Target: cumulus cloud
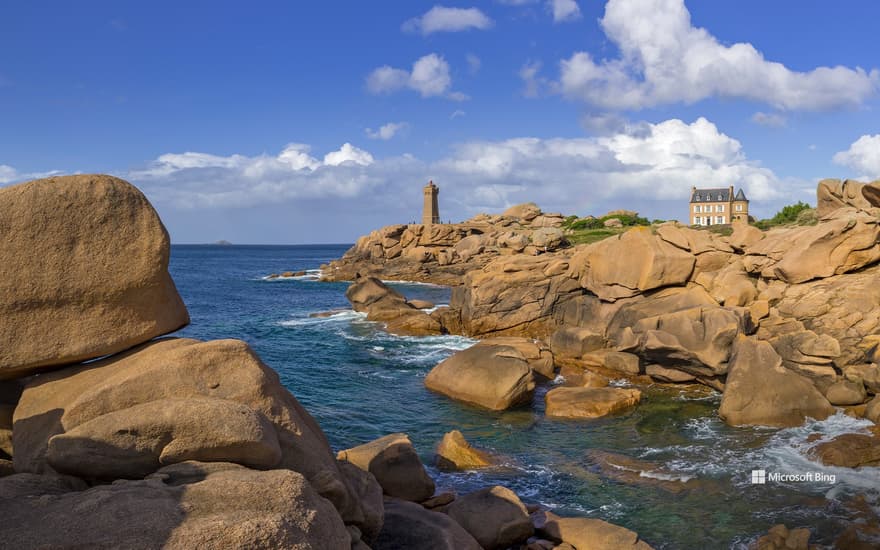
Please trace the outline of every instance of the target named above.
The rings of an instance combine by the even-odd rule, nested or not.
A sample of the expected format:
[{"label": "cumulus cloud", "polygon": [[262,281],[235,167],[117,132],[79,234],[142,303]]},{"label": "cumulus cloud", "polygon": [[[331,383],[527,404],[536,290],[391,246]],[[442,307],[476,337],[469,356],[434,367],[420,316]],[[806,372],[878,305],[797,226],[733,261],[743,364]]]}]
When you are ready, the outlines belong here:
[{"label": "cumulus cloud", "polygon": [[756,112],[751,118],[752,122],[760,125],[777,128],[783,127],[788,123],[785,117],[777,113],[772,113]]},{"label": "cumulus cloud", "polygon": [[420,33],[425,36],[436,32],[457,32],[472,29],[485,30],[493,27],[493,21],[477,8],[455,8],[440,6],[435,6],[421,16],[405,21],[401,27],[403,31],[408,32]]},{"label": "cumulus cloud", "polygon": [[554,23],[576,20],[582,16],[578,5],[575,0],[549,0],[548,4],[553,16]]},{"label": "cumulus cloud", "polygon": [[880,179],[880,134],[873,135],[863,135],[849,146],[847,150],[836,153],[833,157],[834,162],[841,165],[846,166],[859,173],[862,178],[869,179]]},{"label": "cumulus cloud", "polygon": [[627,207],[637,201],[669,201],[677,205],[686,199],[691,185],[713,187],[742,186],[751,200],[771,201],[790,197],[797,182],[779,179],[772,171],[747,158],[738,141],[720,132],[714,124],[702,118],[690,123],[675,119],[654,123],[629,124],[618,132],[596,137],[543,139],[531,137],[459,143],[439,160],[427,161],[409,155],[375,159],[371,154],[348,143],[318,159],[305,144],[291,144],[277,155],[241,155],[219,156],[202,153],[164,154],[143,170],[127,175],[156,202],[178,208],[238,208],[290,201],[335,200],[340,205],[357,203],[359,208],[388,209],[388,197],[411,197],[417,214],[421,186],[432,177],[443,189],[445,216],[460,220],[479,211],[497,211],[517,202],[535,201],[548,211],[599,213],[600,209]]},{"label": "cumulus cloud", "polygon": [[409,126],[406,122],[390,122],[383,125],[376,130],[367,127],[365,130],[366,135],[371,139],[389,140],[399,133],[402,129],[403,130]]},{"label": "cumulus cloud", "polygon": [[577,52],[560,63],[560,88],[565,96],[610,109],[640,109],[662,104],[679,102],[692,103],[710,97],[740,98],[766,103],[780,110],[819,110],[859,105],[877,92],[880,75],[876,68],[867,73],[863,68],[819,67],[807,72],[792,71],[780,63],[769,61],[750,43],[739,43],[725,47],[705,29],[694,27],[683,0],[609,0],[600,23],[605,35],[621,50],[620,58],[596,62],[588,52]]},{"label": "cumulus cloud", "polygon": [[376,94],[382,94],[393,93],[407,88],[419,92],[422,97],[430,97],[443,96],[453,100],[464,100],[468,97],[460,92],[451,91],[452,80],[449,65],[444,58],[435,53],[431,53],[420,58],[414,62],[411,71],[395,68],[385,65],[374,70],[367,76],[366,85],[369,92]]},{"label": "cumulus cloud", "polygon": [[0,184],[5,184],[13,181],[17,179],[17,171],[11,166],[3,164],[0,164]]},{"label": "cumulus cloud", "polygon": [[524,97],[533,98],[538,97],[547,88],[549,84],[547,79],[539,74],[543,64],[539,61],[527,61],[521,68],[518,73],[524,84],[523,93]]}]

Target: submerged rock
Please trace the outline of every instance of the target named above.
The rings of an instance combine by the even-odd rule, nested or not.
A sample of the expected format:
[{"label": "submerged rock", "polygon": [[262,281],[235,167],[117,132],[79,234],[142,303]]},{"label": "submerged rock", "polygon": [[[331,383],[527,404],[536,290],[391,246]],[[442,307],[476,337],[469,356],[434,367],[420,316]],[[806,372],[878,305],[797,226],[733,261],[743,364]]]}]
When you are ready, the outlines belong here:
[{"label": "submerged rock", "polygon": [[779,524],[770,528],[769,533],[761,537],[754,543],[754,550],[809,550],[810,529],[806,528],[788,529],[784,524]]},{"label": "submerged rock", "polygon": [[116,353],[182,327],[189,322],[188,313],[168,272],[170,249],[169,236],[158,215],[141,192],[123,180],[106,175],[76,175],[44,179],[0,189],[0,227],[4,236],[0,241],[0,379],[17,378],[54,367]]}]

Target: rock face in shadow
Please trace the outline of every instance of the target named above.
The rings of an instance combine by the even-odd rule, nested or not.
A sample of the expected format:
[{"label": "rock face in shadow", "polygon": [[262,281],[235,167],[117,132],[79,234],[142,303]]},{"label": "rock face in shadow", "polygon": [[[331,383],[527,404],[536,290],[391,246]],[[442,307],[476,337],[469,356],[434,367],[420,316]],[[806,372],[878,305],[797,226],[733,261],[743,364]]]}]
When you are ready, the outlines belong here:
[{"label": "rock face in shadow", "polygon": [[834,408],[809,380],[782,366],[782,359],[768,342],[740,335],[734,345],[727,380],[719,409],[719,416],[731,426],[758,425],[781,427],[790,427],[802,424],[807,417],[822,420],[833,414]]},{"label": "rock face in shadow", "polygon": [[341,519],[331,503],[319,496],[301,474],[287,470],[256,471],[228,464],[222,469],[202,471],[197,463],[188,463],[191,473],[184,483],[174,475],[165,475],[161,469],[154,478],[142,481],[122,481],[81,491],[47,494],[37,498],[0,498],[0,515],[4,518],[3,545],[12,548],[161,548],[247,548],[262,549],[289,548],[346,550],[350,548],[350,537]]},{"label": "rock face in shadow", "polygon": [[534,530],[527,510],[516,494],[504,487],[494,486],[472,492],[458,498],[447,507],[446,513],[472,535],[484,550],[503,550],[523,542],[533,534]]},{"label": "rock face in shadow", "polygon": [[[266,468],[273,459],[272,438],[277,440],[281,453],[277,466],[302,473],[319,492],[334,503],[347,520],[359,521],[359,505],[351,496],[324,435],[312,417],[282,385],[276,373],[264,365],[244,342],[233,340],[204,342],[188,339],[167,339],[150,343],[124,353],[86,365],[68,368],[38,377],[27,384],[15,412],[13,434],[15,469],[20,472],[50,473],[50,446],[54,437],[69,438],[70,432],[83,434],[94,428],[93,437],[82,437],[78,447],[58,442],[55,456],[65,464],[77,464],[76,470],[83,475],[88,473],[88,456],[96,445],[109,455],[132,452],[130,446],[160,449],[165,433],[194,433],[206,420],[190,418],[191,413],[202,412],[206,398],[230,411],[244,410],[255,430],[249,438],[260,438],[261,465]],[[172,418],[140,416],[146,406],[155,401],[173,399],[179,415]],[[233,445],[197,451],[199,457],[229,461],[242,459],[241,451]],[[139,435],[114,434],[110,425],[118,422],[122,426],[150,428]],[[225,436],[221,432],[197,437],[220,443]],[[165,457],[186,460],[187,452],[174,452]],[[268,433],[263,418],[275,433]],[[214,425],[212,431],[221,429],[221,425]]]},{"label": "rock face in shadow", "polygon": [[460,525],[446,514],[428,510],[415,503],[392,498],[385,501],[385,520],[379,536],[372,546],[372,550],[400,550],[409,549],[432,550],[481,550],[479,543]]},{"label": "rock face in shadow", "polygon": [[531,402],[535,387],[534,376],[528,363],[517,350],[508,346],[507,345],[476,345],[452,355],[432,369],[425,378],[425,386],[429,389],[452,398],[492,410],[503,410],[519,405]]},{"label": "rock face in shadow", "polygon": [[78,175],[49,178],[0,189],[0,328],[0,379],[16,378],[58,366],[115,353],[178,329],[190,322],[188,314],[168,272],[170,247],[168,234],[154,209],[139,190],[122,180],[105,175]]},{"label": "rock face in shadow", "polygon": [[435,488],[434,482],[427,473],[420,459],[407,435],[402,433],[394,433],[356,447],[340,451],[336,456],[341,460],[345,460],[374,476],[385,494],[405,500],[420,502],[428,499],[433,495]]}]

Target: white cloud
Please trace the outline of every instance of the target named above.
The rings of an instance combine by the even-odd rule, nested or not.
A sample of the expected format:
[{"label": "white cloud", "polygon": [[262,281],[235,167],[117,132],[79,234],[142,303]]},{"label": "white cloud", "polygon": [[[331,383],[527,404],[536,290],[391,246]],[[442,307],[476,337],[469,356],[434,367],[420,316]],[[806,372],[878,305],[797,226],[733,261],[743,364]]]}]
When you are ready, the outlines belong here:
[{"label": "white cloud", "polygon": [[863,179],[880,179],[880,134],[874,135],[862,135],[859,139],[852,143],[847,150],[836,153],[833,157],[833,161],[838,164],[848,167],[858,172]]},{"label": "white cloud", "polygon": [[468,69],[471,74],[474,74],[478,73],[481,67],[481,59],[473,53],[467,53],[466,56],[466,61],[468,65]]},{"label": "white cloud", "polygon": [[450,91],[452,83],[449,65],[444,58],[433,52],[422,57],[415,61],[411,71],[384,66],[377,68],[368,75],[366,83],[368,91],[375,94],[392,93],[407,88],[411,89],[420,93],[422,97],[444,96],[450,99],[458,101],[467,99],[466,94]]},{"label": "white cloud", "polygon": [[383,125],[377,130],[373,130],[370,128],[366,128],[365,133],[371,139],[389,140],[402,130],[403,130],[409,126],[406,122],[390,122]]},{"label": "white cloud", "polygon": [[778,128],[783,127],[787,124],[787,120],[783,115],[776,113],[755,112],[751,119],[754,123],[765,126]]},{"label": "white cloud", "polygon": [[440,6],[435,6],[420,17],[413,18],[403,23],[402,30],[406,32],[418,32],[425,36],[437,32],[457,32],[472,29],[484,30],[492,27],[493,21],[480,10],[476,8],[455,8]]},{"label": "white cloud", "polygon": [[4,164],[0,164],[0,186],[16,183],[45,178],[57,175],[64,173],[58,170],[53,170],[41,172],[20,172],[12,166]]},{"label": "white cloud", "polygon": [[0,184],[5,184],[13,181],[17,179],[17,171],[11,166],[3,164],[0,164]]},{"label": "white cloud", "polygon": [[347,163],[351,163],[363,166],[368,166],[374,163],[374,157],[368,152],[351,145],[350,143],[344,143],[338,151],[327,153],[324,158],[324,166],[339,166]]},{"label": "white cloud", "polygon": [[582,16],[578,5],[575,0],[549,0],[548,4],[552,12],[554,22],[561,22],[577,20]]},{"label": "white cloud", "polygon": [[542,65],[541,61],[528,61],[519,70],[518,75],[523,81],[524,85],[523,94],[525,97],[534,98],[539,96],[548,86],[548,82],[546,78],[539,75]]},{"label": "white cloud", "polygon": [[728,46],[723,45],[705,29],[692,26],[689,13],[682,0],[609,0],[600,23],[606,35],[621,50],[620,58],[596,62],[587,52],[577,52],[561,62],[560,87],[565,96],[610,109],[640,109],[661,104],[680,102],[691,103],[710,97],[732,97],[763,102],[782,110],[816,110],[858,105],[877,92],[880,75],[876,69],[867,72],[861,68],[820,67],[807,72],[792,71],[780,63],[769,61],[750,43],[738,43]]},{"label": "white cloud", "polygon": [[458,109],[457,109],[450,115],[450,119],[455,119],[460,117],[464,117],[466,115],[465,111]]}]

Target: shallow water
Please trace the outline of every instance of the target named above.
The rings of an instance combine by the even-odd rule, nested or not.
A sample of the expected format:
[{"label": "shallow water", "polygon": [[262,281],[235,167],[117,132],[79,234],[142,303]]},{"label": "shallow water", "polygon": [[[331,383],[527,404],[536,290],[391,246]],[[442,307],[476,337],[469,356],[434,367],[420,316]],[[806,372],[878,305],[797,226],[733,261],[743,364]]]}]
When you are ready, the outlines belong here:
[{"label": "shallow water", "polygon": [[[857,472],[821,466],[806,459],[806,436],[815,432],[827,439],[837,434],[864,430],[868,423],[840,415],[790,430],[728,428],[716,416],[720,397],[659,387],[646,389],[642,404],[631,413],[593,421],[554,421],[543,416],[543,396],[551,385],[540,387],[531,408],[495,413],[463,405],[427,391],[421,382],[428,371],[439,361],[474,342],[461,336],[396,337],[351,311],[344,295],[347,283],[319,283],[314,275],[266,281],[266,274],[313,269],[343,254],[349,245],[281,246],[172,246],[171,272],[193,320],[179,335],[204,339],[237,338],[248,341],[319,422],[336,451],[397,431],[407,432],[426,463],[430,464],[433,447],[446,431],[459,428],[471,443],[502,456],[502,467],[480,472],[449,474],[430,469],[439,487],[465,491],[491,484],[502,484],[516,491],[524,501],[543,504],[562,514],[599,517],[631,528],[657,548],[741,548],[776,523],[813,528],[813,543],[830,544],[851,514],[846,507],[855,493],[866,494],[876,507],[880,494],[880,467]],[[814,472],[836,476],[836,481],[751,484],[752,469],[789,473]],[[596,461],[598,450],[649,462],[641,475],[626,479]],[[449,301],[449,289],[424,284],[395,284],[407,297],[427,299],[439,305]],[[342,311],[326,318],[311,318],[309,314],[332,310]]]}]

